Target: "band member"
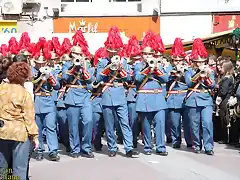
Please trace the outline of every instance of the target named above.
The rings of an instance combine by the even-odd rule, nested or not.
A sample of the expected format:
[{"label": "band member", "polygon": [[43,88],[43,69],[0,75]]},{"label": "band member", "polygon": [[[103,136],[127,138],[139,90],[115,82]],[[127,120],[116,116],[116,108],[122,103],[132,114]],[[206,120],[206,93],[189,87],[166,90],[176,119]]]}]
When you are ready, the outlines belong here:
[{"label": "band member", "polygon": [[40,145],[37,151],[36,160],[42,160],[43,158],[44,145],[43,142],[43,135],[42,133],[44,128],[46,128],[46,135],[47,143],[49,150],[49,156],[50,160],[55,161],[61,160],[58,152],[58,143],[57,132],[56,111],[56,107],[51,93],[53,89],[57,90],[61,87],[59,83],[54,76],[54,73],[50,67],[46,66],[47,60],[51,59],[51,54],[45,48],[44,52],[44,56],[40,55],[38,59],[35,60],[35,66],[32,71],[33,71],[34,78],[33,82],[34,86],[34,93],[35,97],[34,101],[35,105],[35,119],[38,126],[39,132],[39,139]]},{"label": "band member", "polygon": [[[54,90],[52,94],[57,110],[57,116],[58,127],[59,139],[61,143],[65,146],[66,150],[68,153],[71,151],[69,141],[69,133],[68,124],[67,120],[66,107],[64,103],[64,95],[66,88],[66,84],[62,77],[62,64],[55,64],[54,70],[56,75],[55,76],[57,77],[61,87],[59,90]],[[62,57],[61,58],[61,62],[63,63],[67,61],[71,61],[71,59],[67,54]]]},{"label": "band member", "polygon": [[185,140],[187,144],[187,147],[192,147],[192,143],[190,137],[190,128],[184,105],[184,99],[186,95],[188,87],[187,86],[184,79],[184,74],[186,70],[184,66],[184,60],[183,62],[185,55],[184,48],[182,42],[180,38],[176,38],[173,46],[171,52],[172,59],[173,69],[170,73],[169,81],[167,84],[167,95],[166,97],[168,106],[169,118],[169,119],[171,123],[170,129],[171,127],[171,132],[172,142],[173,148],[180,148],[181,142],[182,142],[181,131],[181,119],[183,120],[184,130],[184,134]]},{"label": "band member", "polygon": [[[143,40],[143,61],[137,64],[136,65],[134,71],[137,89],[136,110],[139,114],[142,121],[143,128],[144,142],[144,151],[146,155],[151,155],[152,151],[151,134],[151,124],[155,121],[156,145],[156,153],[163,156],[167,156],[168,154],[166,150],[164,139],[165,117],[165,111],[167,108],[167,104],[164,97],[162,88],[161,83],[166,83],[168,80],[168,74],[164,70],[162,66],[158,63],[157,63],[156,59],[149,56],[144,55],[147,54],[153,54],[154,52],[153,47],[149,47],[154,44],[152,41],[155,35],[150,31],[145,36]],[[161,45],[160,52],[164,53],[164,47],[162,43]]]},{"label": "band member", "polygon": [[136,65],[136,64],[140,62],[142,57],[141,56],[141,48],[137,39],[135,36],[131,36],[128,43],[127,48],[127,53],[129,57],[128,68],[131,70],[129,70],[131,78],[126,87],[127,87],[127,101],[129,117],[129,122],[132,129],[133,137],[133,144],[134,148],[137,148],[137,137],[139,133],[138,124],[138,115],[136,111],[136,97],[137,97],[135,81],[134,76],[134,68]]},{"label": "band member", "polygon": [[[85,57],[86,55],[83,49],[86,51],[88,47],[87,43],[81,31],[79,29],[73,37],[74,41],[74,45],[71,52],[70,56],[73,57],[71,62],[64,63],[62,71],[62,78],[67,82],[64,102],[66,107],[68,124],[69,126],[69,131],[71,151],[70,155],[74,158],[78,158],[81,152],[84,157],[90,158],[94,158],[94,154],[92,152],[92,131],[93,127],[92,112],[92,105],[90,100],[91,94],[89,90],[93,81],[93,73],[88,65]],[[79,124],[82,126],[81,131],[79,131]],[[81,145],[79,134],[81,134]]]},{"label": "band member", "polygon": [[185,102],[187,112],[191,123],[192,133],[193,147],[195,153],[200,153],[202,146],[202,140],[200,134],[200,132],[202,129],[203,145],[206,154],[210,155],[214,155],[213,148],[213,124],[212,120],[213,106],[213,101],[210,92],[215,86],[214,75],[212,71],[206,65],[206,63],[208,56],[207,52],[200,38],[196,38],[193,43],[192,53],[190,58],[193,62],[193,68],[189,68],[185,73],[185,81],[188,87],[189,92],[187,94],[185,99],[186,103]]},{"label": "band member", "polygon": [[128,115],[127,102],[124,88],[122,83],[126,82],[129,77],[129,74],[127,66],[127,62],[125,58],[121,58],[117,54],[123,46],[122,40],[120,36],[120,33],[117,27],[113,27],[109,30],[107,41],[105,42],[105,46],[107,50],[108,56],[107,58],[104,58],[99,61],[97,68],[97,81],[99,82],[103,81],[105,83],[105,87],[103,89],[102,98],[102,102],[103,113],[105,124],[109,156],[112,157],[116,156],[117,147],[114,130],[114,114],[116,113],[117,117],[117,121],[119,121],[123,136],[123,142],[127,157],[131,157],[138,154],[137,152],[133,151],[132,132],[128,122]]}]

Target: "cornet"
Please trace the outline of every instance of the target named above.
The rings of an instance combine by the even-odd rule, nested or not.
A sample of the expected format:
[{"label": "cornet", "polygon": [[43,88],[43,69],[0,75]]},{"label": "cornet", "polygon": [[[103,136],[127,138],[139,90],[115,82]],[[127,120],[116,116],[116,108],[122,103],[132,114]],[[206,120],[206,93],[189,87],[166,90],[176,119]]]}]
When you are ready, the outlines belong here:
[{"label": "cornet", "polygon": [[157,60],[155,58],[151,57],[152,58],[147,58],[146,61],[149,67],[152,68],[156,67],[157,65]]},{"label": "cornet", "polygon": [[41,74],[40,75],[40,79],[44,80],[45,82],[50,76],[50,74],[52,70],[50,67],[46,66],[47,67],[41,67],[39,70]]},{"label": "cornet", "polygon": [[111,63],[110,68],[113,72],[114,71],[118,70],[120,65],[121,59],[122,58],[118,55],[113,56],[111,59]]},{"label": "cornet", "polygon": [[87,57],[75,57],[75,59],[74,57],[72,61],[74,65],[74,66],[83,67],[81,68],[86,68],[86,61],[88,60]]},{"label": "cornet", "polygon": [[199,67],[200,73],[201,78],[202,77],[206,77],[208,75],[209,71],[209,69],[208,65],[204,65]]}]

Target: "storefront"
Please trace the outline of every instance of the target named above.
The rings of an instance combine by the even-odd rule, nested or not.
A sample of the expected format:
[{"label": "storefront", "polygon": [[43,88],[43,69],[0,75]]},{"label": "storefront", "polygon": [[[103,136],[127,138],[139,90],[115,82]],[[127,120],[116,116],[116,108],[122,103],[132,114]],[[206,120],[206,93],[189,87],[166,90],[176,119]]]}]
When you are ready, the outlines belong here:
[{"label": "storefront", "polygon": [[146,31],[151,30],[155,33],[158,34],[160,33],[160,17],[158,16],[136,16],[134,17],[85,17],[63,18],[63,17],[56,19],[54,19],[53,23],[54,29],[54,33],[75,33],[77,29],[81,29],[84,33],[107,33],[108,31],[113,25],[118,27],[119,28],[121,33],[123,33],[127,36],[136,35],[140,41]]}]

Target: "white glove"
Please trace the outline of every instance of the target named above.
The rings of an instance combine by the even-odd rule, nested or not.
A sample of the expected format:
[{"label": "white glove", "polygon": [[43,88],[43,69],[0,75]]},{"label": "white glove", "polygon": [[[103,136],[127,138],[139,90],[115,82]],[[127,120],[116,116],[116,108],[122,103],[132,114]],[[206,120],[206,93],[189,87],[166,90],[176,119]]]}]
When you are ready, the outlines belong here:
[{"label": "white glove", "polygon": [[222,101],[222,98],[221,97],[217,97],[216,100],[216,105],[218,105],[219,106]]},{"label": "white glove", "polygon": [[237,103],[237,98],[232,96],[231,96],[229,100],[228,101],[229,106],[235,106]]}]

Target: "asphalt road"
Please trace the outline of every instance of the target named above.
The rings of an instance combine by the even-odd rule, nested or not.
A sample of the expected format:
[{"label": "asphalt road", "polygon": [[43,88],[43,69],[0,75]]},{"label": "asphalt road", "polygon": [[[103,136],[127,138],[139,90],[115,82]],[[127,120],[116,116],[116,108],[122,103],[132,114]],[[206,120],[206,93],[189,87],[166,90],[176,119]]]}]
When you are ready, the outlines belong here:
[{"label": "asphalt road", "polygon": [[[105,145],[102,153],[94,153],[96,158],[92,159],[82,158],[74,159],[66,155],[65,151],[61,151],[61,158],[60,162],[51,162],[46,159],[38,163],[35,159],[31,159],[30,168],[30,179],[33,180],[240,180],[240,156],[239,149],[235,149],[224,145],[215,144],[215,156],[208,156],[203,153],[201,154],[195,154],[184,146],[179,150],[175,150],[170,147],[166,148],[169,153],[168,157],[163,157],[153,154],[149,156],[140,153],[139,158],[126,158],[124,155],[123,145],[119,145],[119,152],[115,158],[109,158],[107,154],[107,149]],[[138,148],[141,153],[143,151],[142,145]]]}]

